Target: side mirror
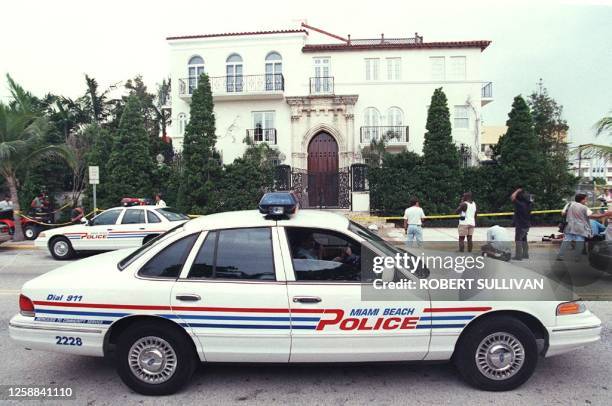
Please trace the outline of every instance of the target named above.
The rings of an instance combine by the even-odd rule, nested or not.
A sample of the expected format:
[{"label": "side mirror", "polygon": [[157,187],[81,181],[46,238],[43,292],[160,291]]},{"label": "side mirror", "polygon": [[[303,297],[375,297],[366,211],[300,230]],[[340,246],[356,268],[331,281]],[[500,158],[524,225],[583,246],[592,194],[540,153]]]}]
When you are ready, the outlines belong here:
[{"label": "side mirror", "polygon": [[90,223],[88,219],[84,218],[82,218],[80,222],[82,225],[86,225],[86,226],[90,225]]}]

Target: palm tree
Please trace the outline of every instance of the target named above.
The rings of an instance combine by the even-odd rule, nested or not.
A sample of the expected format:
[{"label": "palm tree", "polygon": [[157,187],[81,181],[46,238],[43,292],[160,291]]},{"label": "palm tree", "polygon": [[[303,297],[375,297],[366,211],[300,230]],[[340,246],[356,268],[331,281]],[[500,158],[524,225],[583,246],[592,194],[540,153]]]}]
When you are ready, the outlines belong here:
[{"label": "palm tree", "polygon": [[[608,161],[612,160],[612,145],[608,144],[586,144],[579,147],[582,152],[586,152],[591,156],[604,159],[604,160]],[[611,114],[601,119],[595,124],[596,136],[604,134],[609,135],[607,136],[612,137],[612,112],[609,113]]]},{"label": "palm tree", "polygon": [[44,140],[48,126],[47,119],[34,108],[33,97],[16,83],[7,74],[13,100],[8,106],[0,101],[0,174],[6,181],[14,207],[15,232],[13,238],[16,242],[23,240],[23,233],[20,220],[20,206],[18,196],[18,172],[41,157],[54,155],[68,157],[64,147],[55,145],[45,145]]}]

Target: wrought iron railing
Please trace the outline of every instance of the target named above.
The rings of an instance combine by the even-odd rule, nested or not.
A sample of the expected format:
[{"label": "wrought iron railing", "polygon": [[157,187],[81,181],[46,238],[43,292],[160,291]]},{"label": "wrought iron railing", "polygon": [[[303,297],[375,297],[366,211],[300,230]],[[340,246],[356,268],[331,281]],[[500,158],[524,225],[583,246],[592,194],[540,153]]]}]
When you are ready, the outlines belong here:
[{"label": "wrought iron railing", "polygon": [[320,94],[334,94],[334,77],[310,77],[310,93],[315,95]]},{"label": "wrought iron railing", "polygon": [[374,140],[379,141],[383,140],[387,143],[392,144],[397,144],[408,143],[409,135],[409,126],[362,126],[360,129],[360,142],[363,144],[367,144]]},{"label": "wrought iron railing", "polygon": [[272,145],[277,145],[277,132],[275,128],[255,128],[253,129],[247,129],[247,136],[255,143],[260,143],[265,142]]},{"label": "wrought iron railing", "polygon": [[484,98],[492,98],[492,82],[488,82],[482,87],[481,92],[481,97]]},{"label": "wrought iron railing", "polygon": [[[246,75],[232,75],[216,77],[210,77],[209,79],[213,95],[218,94],[243,94],[254,93],[277,92],[284,91],[284,75],[280,74]],[[190,78],[179,79],[179,94],[182,96],[191,96],[198,85],[199,77],[188,77]]]}]

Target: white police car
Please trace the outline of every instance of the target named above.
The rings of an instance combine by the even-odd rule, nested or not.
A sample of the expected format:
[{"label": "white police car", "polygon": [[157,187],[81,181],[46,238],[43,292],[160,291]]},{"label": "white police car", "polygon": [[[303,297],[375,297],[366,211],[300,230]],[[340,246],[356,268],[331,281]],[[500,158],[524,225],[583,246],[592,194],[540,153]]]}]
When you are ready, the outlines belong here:
[{"label": "white police car", "polygon": [[48,249],[53,257],[58,260],[70,259],[79,251],[107,251],[140,246],[155,237],[188,220],[188,216],[172,208],[152,206],[134,206],[132,207],[116,207],[102,212],[89,221],[85,221],[81,224],[52,229],[41,232],[35,242],[35,246],[39,248]]},{"label": "white police car", "polygon": [[[160,395],[173,393],[187,383],[199,362],[261,362],[272,363],[454,360],[465,379],[474,386],[489,390],[509,390],[525,382],[534,371],[539,355],[557,355],[599,340],[602,322],[580,302],[530,301],[433,300],[429,290],[404,291],[401,299],[364,300],[360,264],[375,255],[386,256],[398,252],[373,233],[340,215],[327,212],[302,210],[288,217],[282,214],[296,211],[287,195],[273,195],[260,207],[267,215],[254,211],[229,212],[205,216],[183,223],[140,249],[116,251],[74,262],[25,283],[19,301],[20,311],[9,323],[10,336],[27,348],[94,356],[112,356],[121,379],[132,389],[143,394]],[[383,270],[385,278],[399,274],[407,280],[417,280],[416,276],[401,269]],[[486,259],[492,263],[509,264]]]}]

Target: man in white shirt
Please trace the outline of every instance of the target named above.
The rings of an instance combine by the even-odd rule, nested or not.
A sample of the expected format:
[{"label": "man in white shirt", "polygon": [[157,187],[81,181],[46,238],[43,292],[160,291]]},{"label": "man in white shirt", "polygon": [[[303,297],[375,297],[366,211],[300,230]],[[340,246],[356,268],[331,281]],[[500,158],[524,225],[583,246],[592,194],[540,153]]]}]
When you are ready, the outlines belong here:
[{"label": "man in white shirt", "polygon": [[417,198],[411,198],[409,205],[404,214],[404,228],[406,229],[407,239],[406,244],[412,247],[415,240],[418,247],[422,246],[423,239],[422,226],[422,222],[425,218],[425,214],[423,210],[419,205],[419,202]]},{"label": "man in white shirt", "polygon": [[460,215],[458,227],[459,245],[459,251],[464,253],[465,247],[465,240],[467,237],[467,251],[472,253],[473,241],[473,236],[476,223],[476,218],[477,208],[476,204],[473,200],[471,192],[465,192],[462,197],[459,207],[455,211]]},{"label": "man in white shirt", "polygon": [[11,210],[13,209],[13,205],[11,200],[10,202],[10,198],[7,194],[7,196],[5,196],[3,200],[0,200],[0,211],[4,211]]},{"label": "man in white shirt", "polygon": [[166,207],[166,205],[165,201],[161,199],[161,195],[160,194],[156,194],[155,197],[156,204],[154,204],[158,207]]}]

